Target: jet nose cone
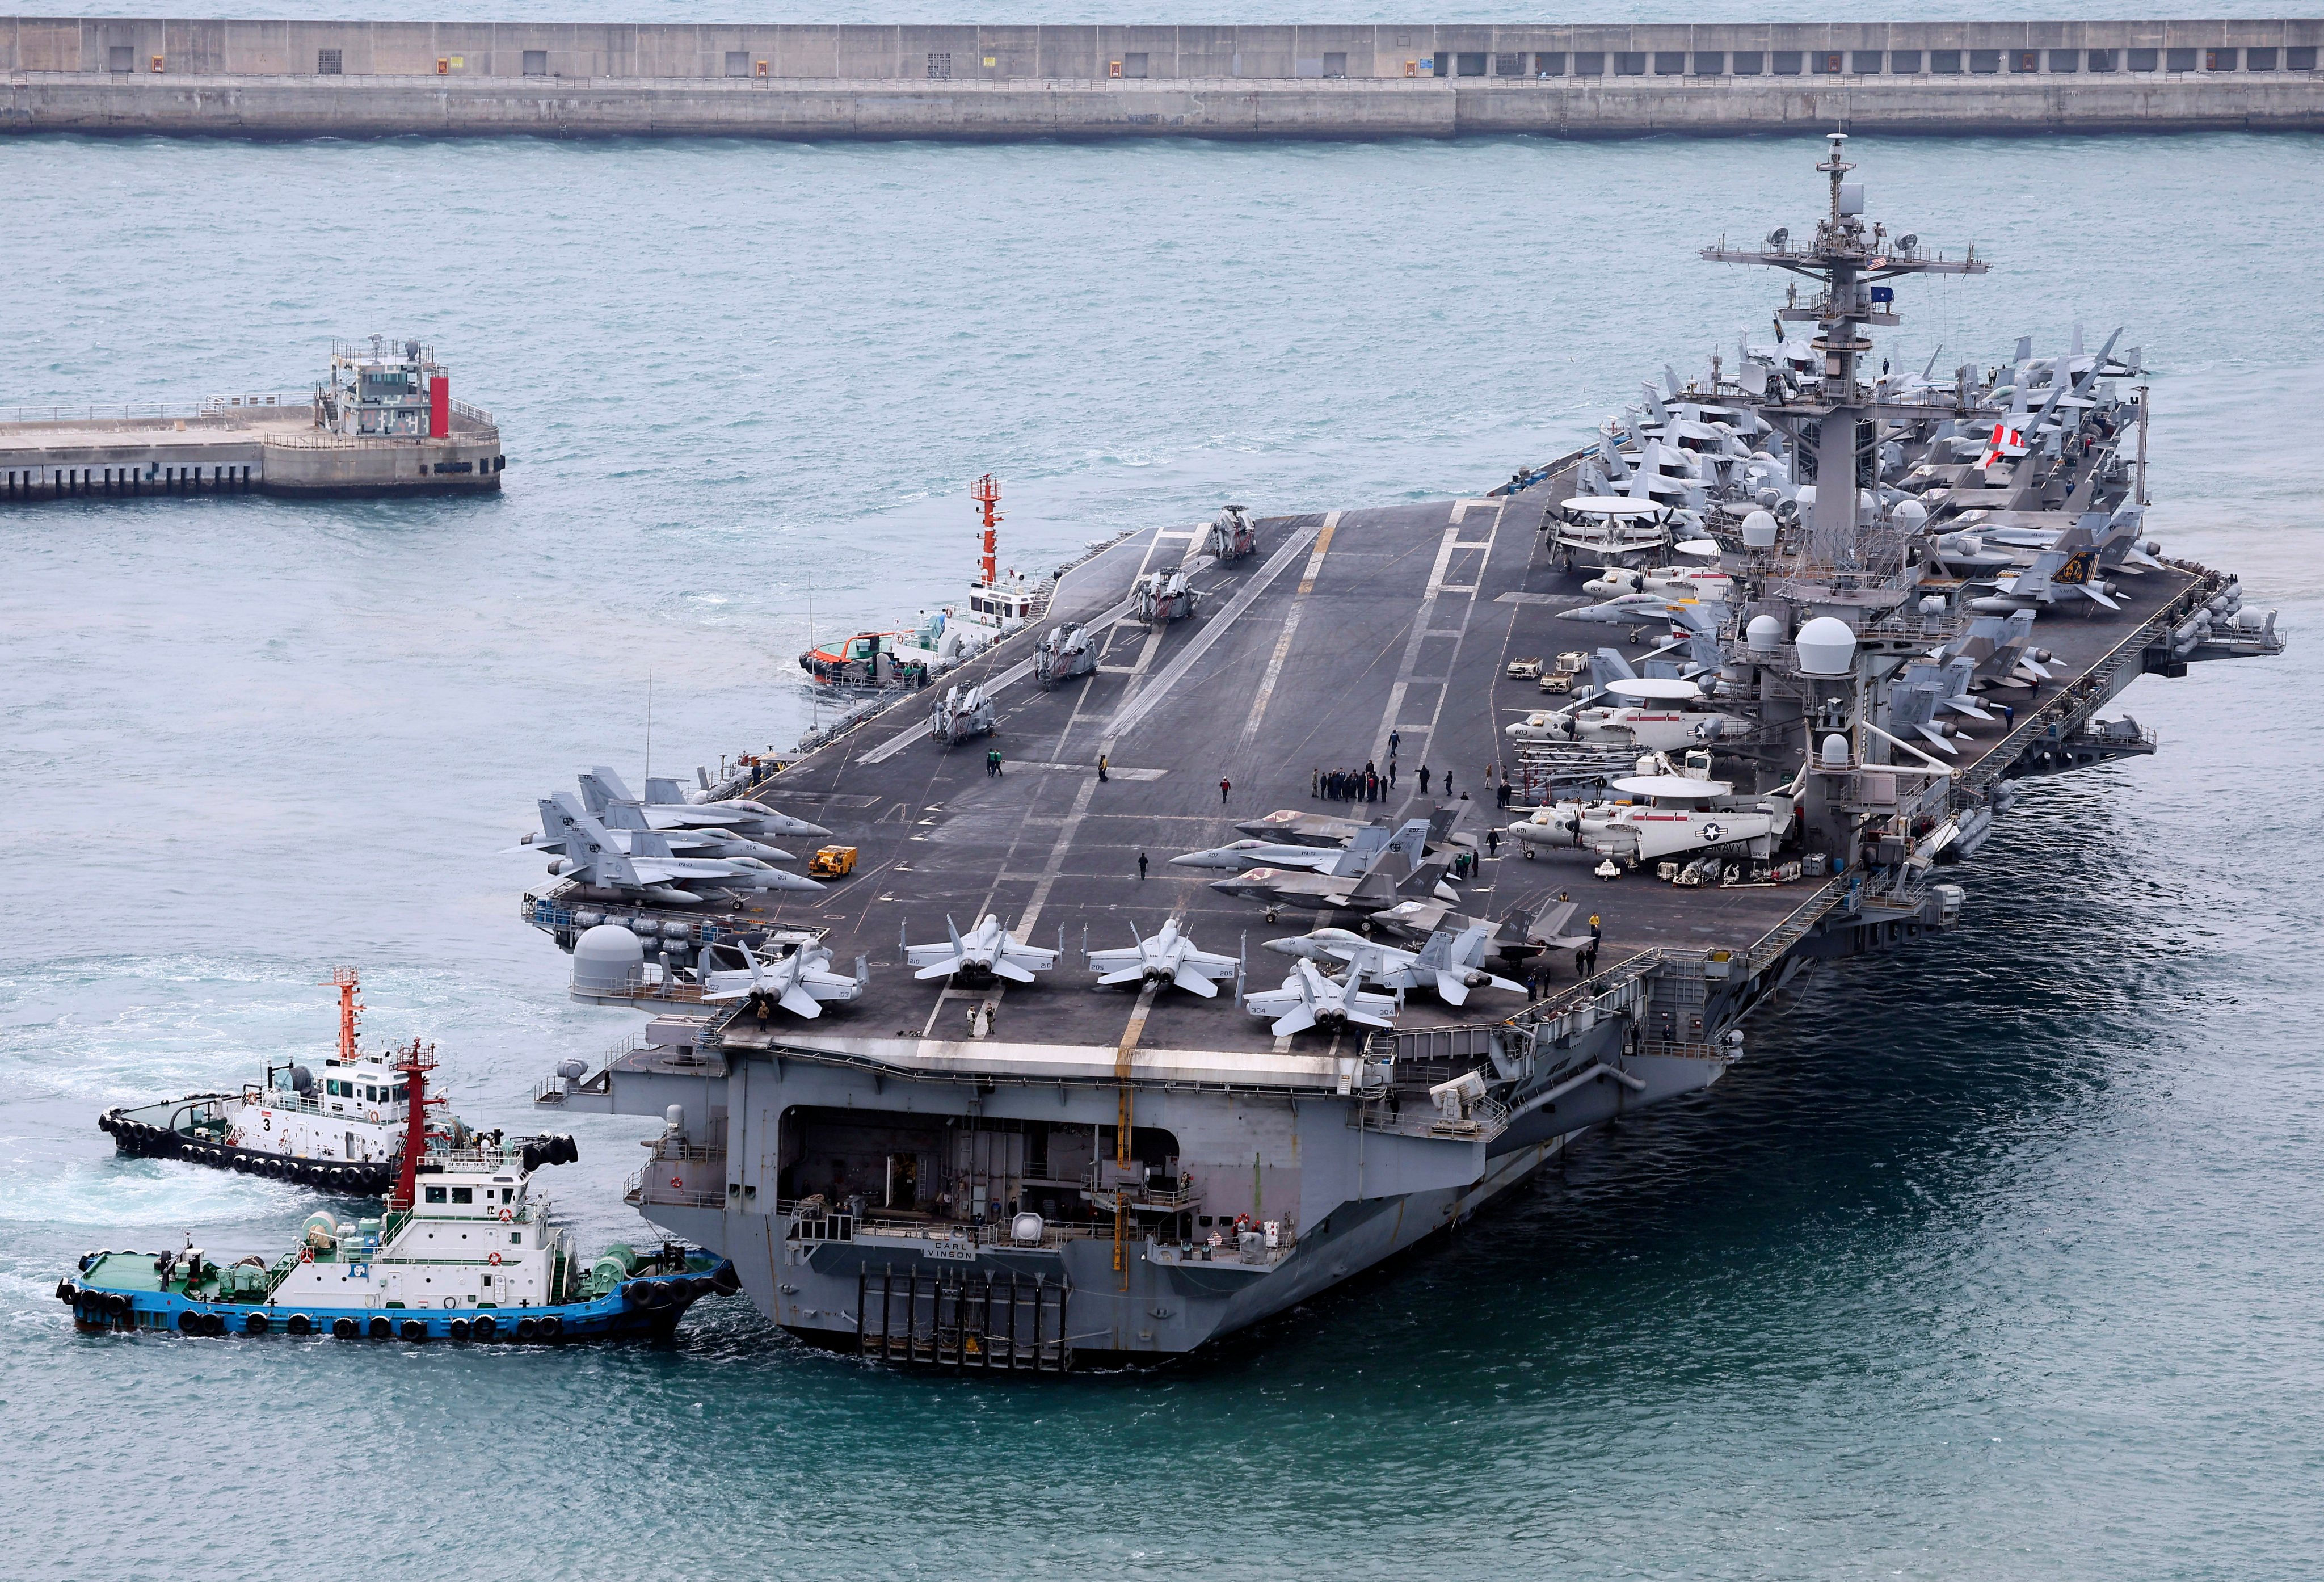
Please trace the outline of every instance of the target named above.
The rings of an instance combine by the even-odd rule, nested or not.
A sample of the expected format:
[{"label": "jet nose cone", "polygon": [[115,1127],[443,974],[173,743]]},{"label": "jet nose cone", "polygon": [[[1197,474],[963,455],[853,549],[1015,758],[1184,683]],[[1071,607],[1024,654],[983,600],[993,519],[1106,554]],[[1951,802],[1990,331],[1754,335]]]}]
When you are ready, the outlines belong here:
[{"label": "jet nose cone", "polygon": [[1170,865],[1195,867],[1206,867],[1214,865],[1208,853],[1193,853],[1172,857],[1168,861]]}]

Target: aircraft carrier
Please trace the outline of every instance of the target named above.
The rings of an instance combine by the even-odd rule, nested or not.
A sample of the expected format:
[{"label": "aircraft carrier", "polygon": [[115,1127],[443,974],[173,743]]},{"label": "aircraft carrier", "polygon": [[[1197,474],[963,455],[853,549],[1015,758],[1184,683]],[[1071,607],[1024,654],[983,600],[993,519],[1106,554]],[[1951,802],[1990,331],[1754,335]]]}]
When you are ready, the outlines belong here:
[{"label": "aircraft carrier", "polygon": [[[858,851],[856,871],[821,890],[669,904],[574,881],[525,899],[526,918],[575,952],[575,994],[653,1013],[641,1040],[595,1071],[571,1062],[540,1089],[541,1105],[656,1117],[663,1132],[627,1195],[650,1223],[732,1257],[753,1301],[792,1334],[872,1357],[964,1369],[1041,1372],[1184,1353],[1314,1295],[1479,1211],[1592,1124],[1714,1084],[1743,1053],[1739,1023],[1809,959],[1891,949],[1953,923],[1964,902],[1946,866],[1973,856],[2023,779],[2156,750],[2150,732],[2100,712],[2138,677],[2283,647],[2228,575],[2165,555],[2143,530],[2145,409],[2139,354],[2072,350],[1875,376],[1870,330],[1898,322],[1894,281],[1985,269],[1874,224],[1836,136],[1813,227],[1703,256],[1790,272],[1784,336],[1683,379],[1666,370],[1585,447],[1473,497],[1258,519],[1247,555],[1207,526],[1134,534],[1061,577],[1037,626],[991,649],[933,689],[982,688],[998,734],[940,745],[926,692],[904,699],[749,788]],[[1416,902],[1421,929],[1370,937],[1416,949],[1446,886],[1486,934],[1485,970],[1526,987],[1399,993],[1377,1027],[1329,1015],[1287,1032],[1241,1005],[1297,965],[1263,943]],[[1380,856],[1370,900],[1277,917],[1168,857],[1222,846],[1277,809],[1397,825],[1434,815],[1426,855]],[[704,1001],[741,943],[829,951],[834,998],[810,1020],[769,993]],[[1152,939],[1170,921],[1236,971],[1210,998],[1167,977],[1101,988],[1086,957]],[[993,916],[1035,969],[922,976],[911,966]],[[1320,799],[1320,772],[1391,761],[1399,772],[1376,804]],[[1095,668],[1065,681],[1037,667],[1036,643],[1074,624],[1094,639]],[[1618,518],[1662,541],[1588,563],[1591,524]],[[1185,570],[1197,598],[1185,619],[1157,616],[1149,574]],[[1525,662],[1574,653],[1553,694]]]}]

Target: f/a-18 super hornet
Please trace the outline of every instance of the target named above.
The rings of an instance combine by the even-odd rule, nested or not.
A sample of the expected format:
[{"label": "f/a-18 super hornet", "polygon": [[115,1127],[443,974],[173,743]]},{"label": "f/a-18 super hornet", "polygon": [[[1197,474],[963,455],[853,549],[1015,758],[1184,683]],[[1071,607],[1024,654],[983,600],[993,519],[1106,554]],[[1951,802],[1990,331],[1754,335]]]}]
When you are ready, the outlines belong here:
[{"label": "f/a-18 super hornet", "polygon": [[947,915],[948,943],[906,947],[907,959],[919,979],[956,978],[964,983],[988,982],[996,977],[1020,983],[1032,983],[1035,973],[1054,967],[1057,951],[1025,944],[1005,929],[995,914],[987,913],[966,937],[962,936]]},{"label": "f/a-18 super hornet", "polygon": [[1296,959],[1280,989],[1248,994],[1242,1006],[1254,1015],[1273,1019],[1271,1032],[1277,1037],[1286,1037],[1312,1028],[1336,1032],[1352,1024],[1383,1029],[1392,1027],[1402,1004],[1401,996],[1362,992],[1364,971],[1351,967],[1342,981],[1327,976],[1312,960]]},{"label": "f/a-18 super hornet", "polygon": [[739,946],[745,964],[743,971],[714,971],[705,975],[703,1000],[706,1004],[750,1002],[762,1019],[774,1005],[804,1018],[819,1018],[823,1003],[854,1001],[869,984],[868,965],[859,957],[853,977],[831,972],[831,952],[818,944],[802,943],[771,964],[761,963],[745,941]]},{"label": "f/a-18 super hornet", "polygon": [[619,840],[567,792],[540,803],[545,830],[556,834],[562,855],[550,871],[592,887],[669,904],[694,905],[710,899],[709,892],[790,891],[815,893],[824,887],[815,881],[771,866],[758,858],[710,859],[678,857],[658,830],[627,830]]},{"label": "f/a-18 super hornet", "polygon": [[1592,941],[1589,933],[1568,934],[1567,930],[1580,903],[1552,899],[1532,912],[1522,907],[1510,909],[1498,923],[1461,913],[1446,902],[1431,899],[1404,901],[1365,920],[1376,933],[1417,942],[1443,930],[1461,934],[1474,929],[1486,930],[1486,948],[1506,964],[1518,965],[1547,950],[1579,948]]},{"label": "f/a-18 super hornet", "polygon": [[[737,834],[728,828],[654,830],[648,823],[639,804],[613,803],[598,816],[615,847],[625,854],[649,856],[665,854],[688,858],[752,859],[766,863],[790,860],[792,853]],[[552,855],[565,854],[568,816],[564,809],[579,807],[568,794],[540,802],[542,829],[521,836],[518,847]],[[641,846],[634,837],[646,836]]]},{"label": "f/a-18 super hornet", "polygon": [[1390,830],[1383,825],[1360,826],[1345,847],[1297,844],[1246,838],[1205,850],[1183,854],[1169,859],[1171,865],[1236,871],[1262,867],[1305,870],[1332,875],[1361,874],[1390,842]]},{"label": "f/a-18 super hornet", "polygon": [[1471,989],[1489,987],[1523,994],[1524,985],[1492,974],[1483,965],[1494,930],[1489,925],[1473,924],[1457,935],[1441,930],[1431,933],[1416,952],[1382,945],[1348,930],[1324,928],[1297,938],[1267,941],[1267,949],[1317,962],[1328,969],[1346,963],[1361,968],[1365,976],[1388,991],[1430,988],[1447,1004],[1462,1006]]},{"label": "f/a-18 super hornet", "polygon": [[[643,828],[664,831],[725,829],[748,837],[817,837],[831,834],[825,827],[779,812],[753,800],[732,799],[703,802],[689,801],[676,780],[649,777],[644,799],[636,798],[611,766],[598,765],[579,777],[583,805],[589,813],[613,827]],[[622,809],[637,809],[643,820],[613,827],[607,815]]]},{"label": "f/a-18 super hornet", "polygon": [[1158,985],[1171,984],[1206,999],[1216,996],[1215,982],[1233,977],[1240,967],[1237,958],[1201,951],[1172,918],[1152,937],[1140,936],[1131,924],[1134,947],[1088,952],[1088,965],[1099,973],[1098,984],[1108,986],[1140,982]]}]

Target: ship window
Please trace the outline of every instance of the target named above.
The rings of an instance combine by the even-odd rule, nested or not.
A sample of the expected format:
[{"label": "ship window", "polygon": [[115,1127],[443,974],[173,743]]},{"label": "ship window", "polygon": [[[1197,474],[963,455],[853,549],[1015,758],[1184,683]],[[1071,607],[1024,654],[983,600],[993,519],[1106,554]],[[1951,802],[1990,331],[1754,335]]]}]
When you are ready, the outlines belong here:
[{"label": "ship window", "polygon": [[521,1240],[521,1233],[516,1232],[512,1232],[509,1239],[512,1244],[520,1244]]},{"label": "ship window", "polygon": [[392,1089],[392,1102],[402,1102],[408,1097],[408,1086],[399,1085]]},{"label": "ship window", "polygon": [[447,1198],[447,1189],[440,1186],[430,1186],[425,1189],[426,1201],[429,1203],[444,1203]]},{"label": "ship window", "polygon": [[474,1205],[474,1191],[472,1188],[465,1187],[456,1187],[451,1189],[451,1201],[455,1204]]},{"label": "ship window", "polygon": [[501,1192],[501,1202],[505,1203],[512,1202],[513,1197],[513,1188],[502,1188]]}]

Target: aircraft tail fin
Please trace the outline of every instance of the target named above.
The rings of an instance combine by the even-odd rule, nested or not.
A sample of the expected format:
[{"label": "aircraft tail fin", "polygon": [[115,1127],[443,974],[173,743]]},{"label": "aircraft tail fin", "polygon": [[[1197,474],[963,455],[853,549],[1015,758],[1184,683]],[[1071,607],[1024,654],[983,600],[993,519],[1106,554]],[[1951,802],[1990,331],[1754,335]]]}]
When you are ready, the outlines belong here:
[{"label": "aircraft tail fin", "polygon": [[610,765],[593,765],[590,775],[596,780],[613,800],[623,801],[635,801],[639,800],[631,791],[616,771]]},{"label": "aircraft tail fin", "polygon": [[649,778],[646,782],[646,802],[650,805],[686,805],[687,800],[680,782],[673,778]]},{"label": "aircraft tail fin", "polygon": [[1395,893],[1401,897],[1434,898],[1437,888],[1449,870],[1449,861],[1442,857],[1433,857],[1421,862],[1403,879],[1394,885]]},{"label": "aircraft tail fin", "polygon": [[661,833],[641,828],[631,830],[630,847],[632,856],[672,859],[676,855]]}]

